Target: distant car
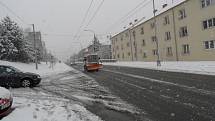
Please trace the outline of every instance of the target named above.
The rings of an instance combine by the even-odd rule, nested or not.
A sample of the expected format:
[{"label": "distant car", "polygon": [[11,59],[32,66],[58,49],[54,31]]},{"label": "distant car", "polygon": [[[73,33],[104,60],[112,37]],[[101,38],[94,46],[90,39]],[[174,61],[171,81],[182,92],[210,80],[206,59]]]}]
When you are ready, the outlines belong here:
[{"label": "distant car", "polygon": [[71,66],[76,65],[76,62],[71,62],[70,64]]},{"label": "distant car", "polygon": [[16,68],[11,66],[0,65],[0,86],[7,87],[32,87],[38,85],[41,81],[41,79],[40,75],[34,73],[24,72],[23,72]]},{"label": "distant car", "polygon": [[0,119],[5,116],[9,113],[12,105],[13,99],[12,95],[9,90],[6,89],[2,87],[0,87]]}]

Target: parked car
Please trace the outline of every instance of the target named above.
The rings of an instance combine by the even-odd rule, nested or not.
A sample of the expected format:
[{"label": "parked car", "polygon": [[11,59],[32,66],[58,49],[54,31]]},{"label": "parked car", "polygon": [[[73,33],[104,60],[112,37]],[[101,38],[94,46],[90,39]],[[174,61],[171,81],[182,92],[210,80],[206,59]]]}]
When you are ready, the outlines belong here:
[{"label": "parked car", "polygon": [[41,78],[40,75],[34,73],[24,72],[23,72],[16,68],[11,66],[0,65],[0,86],[9,87],[32,87],[37,85],[41,82]]},{"label": "parked car", "polygon": [[12,95],[9,90],[6,89],[2,87],[0,87],[0,119],[5,116],[9,113],[10,113],[10,111],[13,101]]}]

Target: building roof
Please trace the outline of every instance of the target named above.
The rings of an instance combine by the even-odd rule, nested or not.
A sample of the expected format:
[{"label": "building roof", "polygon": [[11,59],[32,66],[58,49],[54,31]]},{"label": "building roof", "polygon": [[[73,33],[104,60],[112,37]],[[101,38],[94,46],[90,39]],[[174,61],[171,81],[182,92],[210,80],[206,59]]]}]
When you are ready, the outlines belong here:
[{"label": "building roof", "polygon": [[[174,4],[173,4],[170,6],[165,7],[165,8],[158,12],[159,13],[155,16],[157,17],[167,12],[168,11],[173,9],[190,0],[183,0],[181,1],[175,1]],[[153,17],[149,17],[148,19],[144,19],[138,22],[140,23],[136,25],[132,28],[136,28],[141,25],[153,19],[155,17],[151,16]],[[125,29],[124,31],[122,31],[115,35],[111,37],[111,39],[114,38],[122,33],[126,32],[126,30],[127,32],[129,28]]]}]

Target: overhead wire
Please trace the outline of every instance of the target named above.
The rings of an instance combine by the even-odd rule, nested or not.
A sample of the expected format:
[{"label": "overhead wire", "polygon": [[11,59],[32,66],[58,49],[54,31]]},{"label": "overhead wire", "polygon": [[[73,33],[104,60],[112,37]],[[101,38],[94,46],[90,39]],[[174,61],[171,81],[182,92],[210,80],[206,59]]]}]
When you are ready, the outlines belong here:
[{"label": "overhead wire", "polygon": [[[145,7],[153,1],[150,0],[147,2],[140,8],[137,10],[144,8]],[[126,20],[132,16],[134,15],[132,14],[130,15],[126,18],[119,23],[124,23]]]},{"label": "overhead wire", "polygon": [[[102,0],[102,1],[96,9],[96,11],[95,11],[90,19],[84,28],[87,28],[92,22],[98,13],[102,6],[104,2],[104,0]],[[81,31],[79,35],[76,40],[76,41],[80,41],[78,40],[80,39],[82,35],[81,36],[82,32]]]},{"label": "overhead wire", "polygon": [[16,17],[22,22],[27,25],[29,25],[26,21],[19,16],[11,9],[5,4],[1,1],[0,0],[0,5],[2,5],[4,7]]},{"label": "overhead wire", "polygon": [[119,19],[115,22],[108,28],[107,27],[106,32],[110,30],[115,27],[116,27],[116,25],[122,22],[123,20],[123,22],[127,20],[129,17],[133,15],[133,13],[140,9],[141,9],[147,5],[152,1],[150,0],[147,2],[147,0],[145,0],[141,2],[131,10]]},{"label": "overhead wire", "polygon": [[[84,22],[85,22],[87,17],[89,13],[91,8],[94,1],[95,0],[91,0],[90,4],[84,16],[80,26],[79,27],[74,37],[76,37],[78,34],[79,32],[80,34],[80,31],[83,26]],[[76,38],[72,38],[74,39]]]},{"label": "overhead wire", "polygon": [[104,2],[104,0],[102,0],[102,1],[97,8],[95,12],[86,26],[87,27],[92,23],[93,19],[94,19],[101,8]]}]

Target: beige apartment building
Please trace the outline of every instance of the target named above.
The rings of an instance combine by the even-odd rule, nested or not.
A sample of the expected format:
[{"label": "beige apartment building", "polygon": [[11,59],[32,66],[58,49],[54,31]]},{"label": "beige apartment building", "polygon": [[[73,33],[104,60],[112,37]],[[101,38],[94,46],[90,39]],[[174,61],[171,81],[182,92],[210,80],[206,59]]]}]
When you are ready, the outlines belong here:
[{"label": "beige apartment building", "polygon": [[[116,35],[111,38],[112,44],[112,57],[120,61],[157,61],[157,55],[159,52],[160,60],[163,61],[215,61],[215,0],[187,0],[161,13],[154,18],[152,18],[136,26],[130,28]],[[155,37],[155,29],[157,34]]]}]

